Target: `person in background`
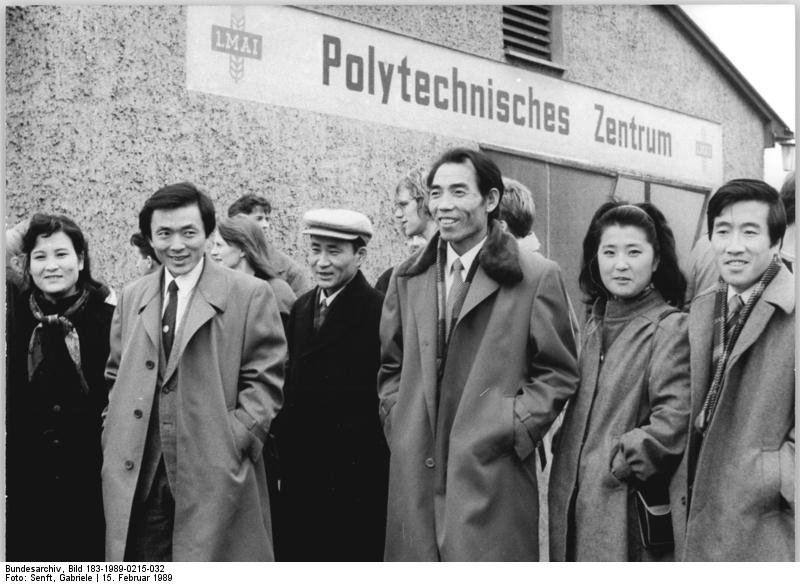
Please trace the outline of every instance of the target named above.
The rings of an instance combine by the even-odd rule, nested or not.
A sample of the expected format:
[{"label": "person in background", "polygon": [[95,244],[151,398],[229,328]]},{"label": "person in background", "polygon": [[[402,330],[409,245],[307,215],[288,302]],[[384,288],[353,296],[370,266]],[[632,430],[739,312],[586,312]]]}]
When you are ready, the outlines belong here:
[{"label": "person in background", "polygon": [[504,176],[502,180],[504,184],[504,192],[500,205],[500,222],[517,240],[522,250],[534,252],[540,251],[541,245],[532,229],[535,217],[535,205],[531,191],[524,185],[518,181]]},{"label": "person in background", "polygon": [[662,213],[650,203],[628,204],[609,202],[597,209],[584,240],[580,285],[591,307],[580,355],[581,385],[567,408],[564,422],[555,440],[549,488],[550,561],[633,561],[673,559],[672,545],[649,549],[642,540],[636,506],[645,501],[649,507],[669,506],[668,488],[670,480],[679,463],[685,447],[689,413],[689,351],[686,314],[681,312],[686,282],[678,267],[674,236]]},{"label": "person in background", "polygon": [[279,277],[269,263],[266,239],[258,224],[247,216],[242,214],[219,221],[212,239],[211,258],[227,267],[256,277],[269,283],[275,295],[282,322],[285,326],[296,296],[287,282]]},{"label": "person in background", "polygon": [[795,216],[795,173],[791,172],[787,176],[780,190],[780,196],[786,212],[786,230],[782,241],[780,253],[781,258],[788,269],[793,273],[796,260],[796,239]]},{"label": "person in background", "polygon": [[107,403],[107,389],[104,378],[113,308],[104,301],[106,293],[91,274],[88,245],[80,228],[64,215],[34,214],[22,238],[24,285],[7,328],[6,441],[6,561],[103,561],[104,523],[100,480],[101,460],[101,415]]},{"label": "person in background", "polygon": [[146,275],[160,269],[161,265],[152,247],[147,240],[139,231],[133,233],[130,239],[130,244],[138,249],[137,268],[142,276]]},{"label": "person in background", "polygon": [[793,561],[795,556],[795,335],[795,309],[794,278],[778,256],[786,222],[786,213],[777,190],[760,180],[735,178],[718,189],[707,205],[707,226],[721,279],[720,285],[699,295],[691,305],[689,320],[691,363],[691,419],[688,447],[672,487],[681,503],[676,506],[676,556],[686,561]]},{"label": "person in background", "polygon": [[381,364],[378,382],[381,418],[391,453],[385,559],[389,561],[536,561],[539,557],[538,531],[539,505],[533,450],[578,386],[575,340],[571,328],[565,287],[557,264],[536,253],[520,253],[517,243],[496,221],[504,188],[498,166],[481,152],[457,148],[442,155],[427,176],[429,209],[440,231],[423,250],[398,266],[392,274],[381,317]]},{"label": "person in background", "polygon": [[270,217],[272,210],[271,204],[266,198],[254,195],[245,195],[236,200],[228,209],[228,218],[233,217],[239,214],[247,215],[260,226],[267,242],[267,261],[279,278],[284,279],[289,285],[297,297],[311,289],[312,284],[302,266],[285,253],[276,247],[271,240],[270,227]]},{"label": "person in background", "polygon": [[268,561],[274,559],[268,490],[262,453],[270,425],[281,405],[286,343],[273,291],[267,283],[205,259],[205,245],[215,227],[214,207],[209,197],[189,182],[164,186],[147,199],[139,215],[139,226],[164,267],[125,286],[114,316],[105,378],[111,387],[103,432],[103,499],[106,521],[106,561]]},{"label": "person in background", "polygon": [[[423,173],[418,170],[412,170],[405,175],[395,187],[395,198],[394,219],[400,223],[404,236],[414,245],[419,245],[419,240],[422,240],[422,247],[436,233],[437,227],[431,216],[427,206],[427,188]],[[389,268],[381,274],[375,284],[375,288],[385,295],[393,268]],[[417,252],[413,247],[409,247],[412,254]]]},{"label": "person in background", "polygon": [[380,561],[383,553],[388,472],[388,452],[380,425],[375,384],[379,361],[379,323],[383,297],[367,283],[361,271],[373,230],[369,219],[361,213],[342,209],[315,209],[304,214],[305,233],[308,237],[309,259],[317,286],[299,298],[293,307],[288,328],[289,358],[286,388],[286,405],[278,417],[275,428],[281,460],[280,522],[277,537],[279,561]]},{"label": "person in background", "polygon": [[6,258],[6,280],[14,286],[18,288],[22,286],[24,277],[24,259],[22,251],[22,243],[23,237],[28,228],[29,220],[25,220],[16,224],[11,228],[6,230],[5,242],[6,246],[5,256]]}]

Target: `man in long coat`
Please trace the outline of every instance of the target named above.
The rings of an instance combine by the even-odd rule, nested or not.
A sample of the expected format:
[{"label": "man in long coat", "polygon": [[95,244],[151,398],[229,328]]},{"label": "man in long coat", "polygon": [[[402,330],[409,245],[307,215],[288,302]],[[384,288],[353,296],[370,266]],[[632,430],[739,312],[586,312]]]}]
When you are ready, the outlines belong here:
[{"label": "man in long coat", "polygon": [[570,321],[566,294],[558,266],[536,253],[521,254],[513,237],[502,230],[495,218],[504,187],[498,167],[479,152],[460,149],[445,153],[428,175],[429,208],[441,231],[423,250],[399,266],[391,278],[381,321],[381,369],[378,377],[381,414],[391,454],[385,559],[405,561],[536,561],[538,557],[538,488],[536,480],[534,448],[578,385],[576,349]]},{"label": "man in long coat", "polygon": [[689,325],[692,407],[689,444],[681,466],[673,481],[673,510],[677,558],[692,561],[785,561],[794,559],[795,388],[794,383],[794,282],[791,274],[777,257],[785,226],[785,213],[776,191],[760,180],[738,179],[721,186],[709,202],[707,214],[708,230],[722,280],[719,285],[700,294],[691,305]]},{"label": "man in long coat", "polygon": [[344,209],[315,209],[305,215],[310,265],[318,285],[298,299],[291,312],[287,329],[289,352],[285,405],[276,422],[281,479],[276,540],[278,561],[381,561],[383,552],[388,474],[388,452],[380,423],[375,385],[379,362],[379,325],[383,296],[369,285],[360,269],[373,228],[365,215]]},{"label": "man in long coat", "polygon": [[112,386],[103,433],[103,492],[106,521],[106,560],[189,561],[261,561],[273,559],[269,504],[262,450],[270,424],[281,405],[286,343],[275,298],[268,284],[204,259],[205,240],[215,228],[213,203],[190,183],[166,186],[149,198],[139,216],[141,231],[150,241],[165,268],[131,283],[120,296],[111,329],[111,350],[105,376]]}]

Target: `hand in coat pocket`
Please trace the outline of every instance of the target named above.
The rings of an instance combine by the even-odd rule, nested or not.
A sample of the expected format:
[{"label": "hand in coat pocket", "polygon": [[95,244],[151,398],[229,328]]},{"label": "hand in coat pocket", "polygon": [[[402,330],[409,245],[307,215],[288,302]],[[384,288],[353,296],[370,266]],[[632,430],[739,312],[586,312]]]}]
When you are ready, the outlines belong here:
[{"label": "hand in coat pocket", "polygon": [[615,479],[621,483],[627,481],[633,473],[632,469],[627,461],[621,445],[618,441],[615,440],[616,445],[612,450],[612,454],[610,466],[610,473]]},{"label": "hand in coat pocket", "polygon": [[255,463],[263,453],[263,442],[250,431],[245,426],[243,422],[239,420],[234,411],[229,413],[231,427],[237,452],[239,456],[239,462],[242,462],[246,457]]}]

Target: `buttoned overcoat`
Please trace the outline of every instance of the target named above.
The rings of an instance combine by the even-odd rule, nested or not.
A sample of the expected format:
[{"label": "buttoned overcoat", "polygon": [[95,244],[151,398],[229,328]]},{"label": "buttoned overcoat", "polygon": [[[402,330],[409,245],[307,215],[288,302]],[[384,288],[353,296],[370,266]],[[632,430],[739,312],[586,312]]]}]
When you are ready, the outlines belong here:
[{"label": "buttoned overcoat", "polygon": [[[691,561],[789,561],[795,558],[794,510],[795,442],[794,326],[795,304],[793,275],[783,266],[753,308],[732,351],[722,379],[722,387],[716,411],[702,441],[696,432],[691,432],[686,454],[673,481],[674,498],[680,502],[675,510],[676,558]],[[714,374],[712,363],[715,287],[696,297],[691,306],[689,324],[691,351],[691,429],[699,414]],[[687,478],[689,455],[697,456],[696,470],[690,499]]]},{"label": "buttoned overcoat", "polygon": [[[382,351],[379,390],[384,429],[390,449],[390,478],[385,559],[402,561],[536,561],[538,557],[538,489],[535,470],[534,444],[543,436],[577,386],[576,346],[569,316],[566,293],[558,266],[539,254],[520,254],[515,240],[494,222],[477,260],[479,264],[452,333],[441,383],[437,385],[437,235],[423,250],[399,266],[391,278],[381,320]],[[455,395],[461,396],[450,412],[447,437],[436,433],[441,400],[449,401]]]},{"label": "buttoned overcoat", "polygon": [[378,402],[375,389],[379,358],[378,330],[383,296],[369,285],[360,270],[334,300],[321,327],[314,332],[314,315],[319,291],[315,287],[295,302],[287,330],[289,350],[285,406],[277,418],[274,430],[278,440],[281,473],[278,544],[278,559],[292,561],[378,561],[382,560],[388,474],[388,452],[378,416]]},{"label": "buttoned overcoat", "polygon": [[617,306],[617,312],[623,306],[631,312],[630,319],[608,348],[603,346],[605,300],[598,300],[586,325],[580,359],[581,381],[580,388],[567,407],[565,419],[555,440],[549,487],[550,561],[624,561],[645,559],[633,506],[634,488],[656,483],[665,491],[684,451],[689,413],[689,348],[687,334],[687,315],[669,307],[657,291],[651,291],[641,300]]},{"label": "buttoned overcoat", "polygon": [[[269,426],[282,403],[283,368],[287,347],[274,295],[266,282],[218,265],[207,259],[189,305],[163,376],[164,383],[177,374],[176,403],[176,482],[170,485],[176,503],[172,552],[174,561],[259,561],[273,559],[269,505],[262,449]],[[155,392],[159,390],[159,349],[161,333],[163,270],[144,277],[126,287],[119,298],[111,329],[111,349],[105,378],[112,384],[103,433],[103,493],[107,527],[106,560],[122,561]]]}]

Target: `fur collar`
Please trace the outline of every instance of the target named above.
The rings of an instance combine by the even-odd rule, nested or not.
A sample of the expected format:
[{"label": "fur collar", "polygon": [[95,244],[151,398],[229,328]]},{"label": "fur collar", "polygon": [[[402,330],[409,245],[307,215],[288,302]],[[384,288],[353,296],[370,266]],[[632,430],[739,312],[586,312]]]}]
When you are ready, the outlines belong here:
[{"label": "fur collar", "polygon": [[[486,241],[477,258],[479,264],[486,274],[501,285],[514,285],[522,280],[523,274],[519,259],[519,248],[516,239],[501,228],[500,223],[493,219],[490,224]],[[403,262],[398,268],[398,277],[410,277],[418,275],[426,271],[432,266],[436,264],[436,252],[440,239],[438,232],[422,251]]]}]

